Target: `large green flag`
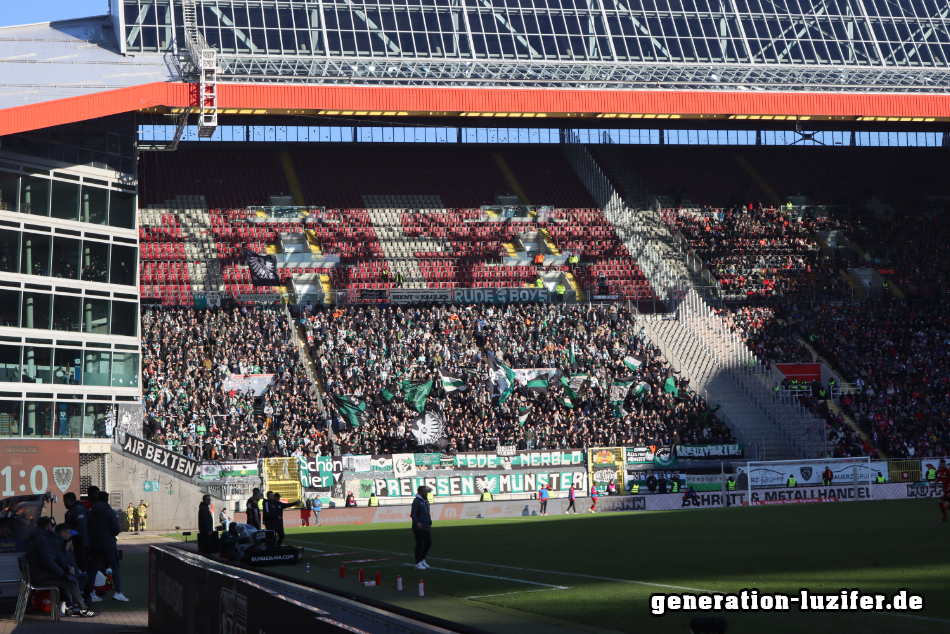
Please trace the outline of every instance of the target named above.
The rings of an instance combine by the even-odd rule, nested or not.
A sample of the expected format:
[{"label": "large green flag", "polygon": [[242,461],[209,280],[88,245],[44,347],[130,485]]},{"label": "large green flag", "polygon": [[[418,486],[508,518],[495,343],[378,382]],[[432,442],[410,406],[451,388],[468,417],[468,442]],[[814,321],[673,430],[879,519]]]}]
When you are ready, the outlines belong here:
[{"label": "large green flag", "polygon": [[386,388],[385,387],[380,390],[379,395],[383,399],[387,402],[391,402],[395,395]]},{"label": "large green flag", "polygon": [[367,406],[365,402],[359,401],[355,396],[346,396],[332,395],[333,400],[340,414],[347,419],[350,425],[355,428],[358,428],[368,420]]},{"label": "large green flag", "polygon": [[675,377],[671,377],[667,378],[663,388],[666,393],[672,393],[675,397],[679,397],[679,391],[676,385]]},{"label": "large green flag", "polygon": [[570,401],[571,407],[576,406],[580,402],[580,398],[578,394],[568,385],[564,385],[563,388],[565,394]]},{"label": "large green flag", "polygon": [[720,409],[721,405],[717,405],[716,407],[703,413],[699,415],[698,420],[704,422],[708,421],[712,417],[714,416],[716,412]]},{"label": "large green flag", "polygon": [[402,393],[405,400],[413,405],[420,414],[424,412],[427,398],[433,384],[432,380],[424,382],[419,382],[404,380],[399,383],[399,388]]},{"label": "large green flag", "polygon": [[525,386],[525,391],[536,391],[547,392],[549,389],[549,380],[547,376],[540,376],[528,382]]}]

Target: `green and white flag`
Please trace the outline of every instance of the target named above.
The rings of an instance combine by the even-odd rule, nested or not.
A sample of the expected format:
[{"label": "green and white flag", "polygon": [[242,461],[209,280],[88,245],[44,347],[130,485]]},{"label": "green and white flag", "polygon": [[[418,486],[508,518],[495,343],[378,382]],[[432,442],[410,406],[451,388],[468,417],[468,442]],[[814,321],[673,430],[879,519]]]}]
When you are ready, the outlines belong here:
[{"label": "green and white flag", "polygon": [[504,404],[511,395],[514,389],[516,378],[515,373],[508,367],[500,363],[493,357],[489,354],[488,358],[489,370],[489,379],[494,383],[496,392],[499,394],[499,404]]},{"label": "green and white flag", "polygon": [[641,399],[649,393],[650,389],[649,383],[644,382],[640,382],[634,389],[634,396]]},{"label": "green and white flag", "polygon": [[468,387],[463,378],[449,374],[446,370],[440,368],[439,373],[444,388],[447,393],[451,393],[455,391],[465,391]]},{"label": "green and white flag", "polygon": [[563,376],[561,378],[561,382],[565,387],[569,387],[575,391],[580,390],[589,378],[589,375],[585,374],[576,374],[571,376],[569,380]]},{"label": "green and white flag", "polygon": [[547,377],[539,377],[530,381],[524,386],[527,391],[534,391],[547,392],[549,389],[550,383]]},{"label": "green and white flag", "polygon": [[611,384],[610,393],[610,401],[618,418],[622,418],[627,413],[623,408],[623,404],[633,382],[631,381],[616,381]]},{"label": "green and white flag", "polygon": [[520,427],[524,426],[532,409],[531,407],[520,407],[518,417]]},{"label": "green and white flag", "polygon": [[391,402],[395,395],[386,388],[385,387],[380,390],[379,395],[381,398],[387,402]]},{"label": "green and white flag", "polygon": [[421,413],[425,412],[425,404],[432,387],[433,381],[420,382],[405,380],[399,383],[399,388],[405,400],[413,405],[417,412]]},{"label": "green and white flag", "polygon": [[633,371],[637,371],[644,361],[644,358],[635,355],[631,355],[624,358],[624,363],[629,370]]},{"label": "green and white flag", "polygon": [[357,428],[368,421],[367,403],[359,401],[355,396],[346,396],[332,395],[333,400],[339,412],[349,423],[352,427]]},{"label": "green and white flag", "polygon": [[631,382],[616,381],[611,384],[610,393],[610,399],[611,403],[623,403],[632,384]]},{"label": "green and white flag", "polygon": [[[570,405],[568,405],[568,401],[561,402],[567,407],[572,408],[580,402],[580,398],[578,394],[573,390],[569,384],[565,383],[563,386],[564,393],[568,398]],[[562,380],[563,383],[563,377]]]},{"label": "green and white flag", "polygon": [[664,392],[668,393],[672,393],[675,397],[679,397],[679,391],[677,387],[675,378],[671,376],[672,377],[667,378],[664,387]]}]

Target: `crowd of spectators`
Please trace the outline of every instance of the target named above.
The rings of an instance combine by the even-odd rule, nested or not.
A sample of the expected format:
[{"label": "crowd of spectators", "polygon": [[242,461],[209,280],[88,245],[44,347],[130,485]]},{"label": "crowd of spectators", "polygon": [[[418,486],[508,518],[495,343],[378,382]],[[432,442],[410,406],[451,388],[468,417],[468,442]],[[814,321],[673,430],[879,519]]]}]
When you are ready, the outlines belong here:
[{"label": "crowd of spectators", "polygon": [[[728,326],[766,361],[802,362],[812,360],[800,338],[804,338],[837,370],[850,389],[841,398],[842,409],[856,421],[863,435],[848,425],[843,416],[818,405],[828,422],[835,456],[876,455],[878,448],[890,457],[943,456],[950,454],[950,387],[947,367],[950,354],[950,324],[946,315],[947,274],[950,258],[950,219],[945,211],[936,207],[909,217],[866,212],[839,220],[806,218],[802,223],[780,210],[751,211],[747,208],[724,212],[704,210],[700,213],[666,212],[664,218],[672,228],[680,229],[716,277],[729,289],[733,264],[738,272],[760,274],[763,254],[751,246],[760,232],[763,236],[762,248],[773,248],[772,240],[779,239],[779,249],[802,249],[800,254],[781,253],[786,262],[801,262],[779,273],[785,280],[772,286],[771,301],[767,306],[740,305],[720,311]],[[831,302],[826,291],[844,288],[843,268],[875,268],[889,286],[860,301],[847,294]],[[858,248],[829,250],[821,258],[814,239],[814,231],[838,229]],[[757,299],[765,284],[750,292],[749,299]]]},{"label": "crowd of spectators", "polygon": [[781,308],[773,305],[765,306],[740,306],[733,308],[725,308],[719,313],[731,331],[761,359],[770,362],[801,363],[814,361],[813,354],[800,342],[797,330],[785,321],[779,319]]},{"label": "crowd of spectators", "polygon": [[748,300],[791,296],[821,288],[826,291],[846,288],[847,284],[829,267],[819,266],[819,248],[813,232],[847,229],[849,222],[841,219],[817,217],[810,213],[801,216],[797,210],[767,208],[751,205],[727,209],[703,209],[699,211],[665,210],[662,217],[671,230],[680,232],[717,281],[721,289],[731,296],[745,296]]},{"label": "crowd of spectators", "polygon": [[[410,429],[420,413],[400,397],[399,383],[403,381],[434,381],[426,406],[441,413],[445,423],[445,439],[439,445],[446,452],[493,451],[498,444],[547,449],[646,444],[664,445],[732,442],[730,430],[709,413],[703,401],[688,391],[688,381],[680,377],[679,398],[662,389],[672,370],[653,346],[644,342],[632,315],[616,308],[529,304],[505,307],[487,305],[386,307],[368,305],[305,310],[302,317],[317,371],[330,395],[349,396],[368,404],[368,420],[358,428],[347,427],[344,416],[333,414],[342,451],[367,454],[414,451],[421,448]],[[503,405],[487,381],[489,356],[511,368],[551,368],[564,377],[589,376],[578,382],[578,402],[571,402],[559,380],[551,380],[549,391],[528,391],[520,385]],[[649,392],[638,398],[631,389],[619,413],[610,403],[610,384],[618,377],[649,384]],[[465,379],[467,390],[445,392],[438,370]],[[622,360],[634,354],[646,361],[633,373]],[[531,408],[523,427],[518,417],[523,408]],[[386,393],[397,395],[391,401],[381,395]]]},{"label": "crowd of spectators", "polygon": [[[228,309],[152,308],[142,311],[143,389],[145,412],[145,433],[151,440],[197,459],[235,459],[286,456],[295,452],[328,450],[324,427],[302,359],[283,312],[277,308],[257,306]],[[228,381],[249,374],[273,374],[273,384],[261,394],[228,386]]]}]

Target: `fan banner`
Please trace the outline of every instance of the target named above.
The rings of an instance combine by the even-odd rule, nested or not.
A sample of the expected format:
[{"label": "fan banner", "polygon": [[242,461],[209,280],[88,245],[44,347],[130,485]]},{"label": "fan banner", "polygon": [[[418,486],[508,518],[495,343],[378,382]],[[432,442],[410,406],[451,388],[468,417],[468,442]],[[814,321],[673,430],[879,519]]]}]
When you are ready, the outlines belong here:
[{"label": "fan banner", "polygon": [[375,478],[375,490],[378,497],[414,497],[419,486],[429,486],[436,496],[479,495],[486,490],[492,494],[504,494],[535,493],[543,486],[550,486],[551,491],[568,491],[573,483],[577,492],[586,490],[586,473],[582,470],[569,470],[553,471],[536,473],[479,474],[428,477],[394,478]]},{"label": "fan banner", "polygon": [[466,453],[456,454],[453,458],[455,470],[506,470],[535,469],[550,466],[576,466],[581,467],[586,465],[585,453],[582,449],[568,451],[517,451],[510,455],[499,455],[495,453]]},{"label": "fan banner", "polygon": [[281,285],[277,270],[277,263],[276,258],[272,255],[262,255],[255,253],[249,249],[245,248],[244,253],[245,258],[249,271],[254,286],[279,286]]},{"label": "fan banner", "polygon": [[717,459],[726,457],[735,458],[740,458],[744,456],[744,444],[738,443],[730,444],[704,445],[676,445],[676,455],[678,458],[691,459]]},{"label": "fan banner", "polygon": [[493,303],[497,304],[520,303],[550,303],[550,291],[543,288],[526,288],[498,288],[458,289],[451,291],[454,303]]}]

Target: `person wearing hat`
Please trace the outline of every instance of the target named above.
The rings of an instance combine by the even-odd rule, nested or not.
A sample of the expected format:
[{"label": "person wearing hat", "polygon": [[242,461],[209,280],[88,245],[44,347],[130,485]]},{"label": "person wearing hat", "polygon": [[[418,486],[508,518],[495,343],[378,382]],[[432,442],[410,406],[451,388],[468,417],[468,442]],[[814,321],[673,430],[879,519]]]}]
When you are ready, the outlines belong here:
[{"label": "person wearing hat", "polygon": [[432,521],[429,502],[427,498],[429,487],[423,485],[418,487],[416,495],[412,503],[410,517],[416,544],[415,553],[416,569],[424,570],[430,567],[424,560],[432,545],[431,532]]}]

